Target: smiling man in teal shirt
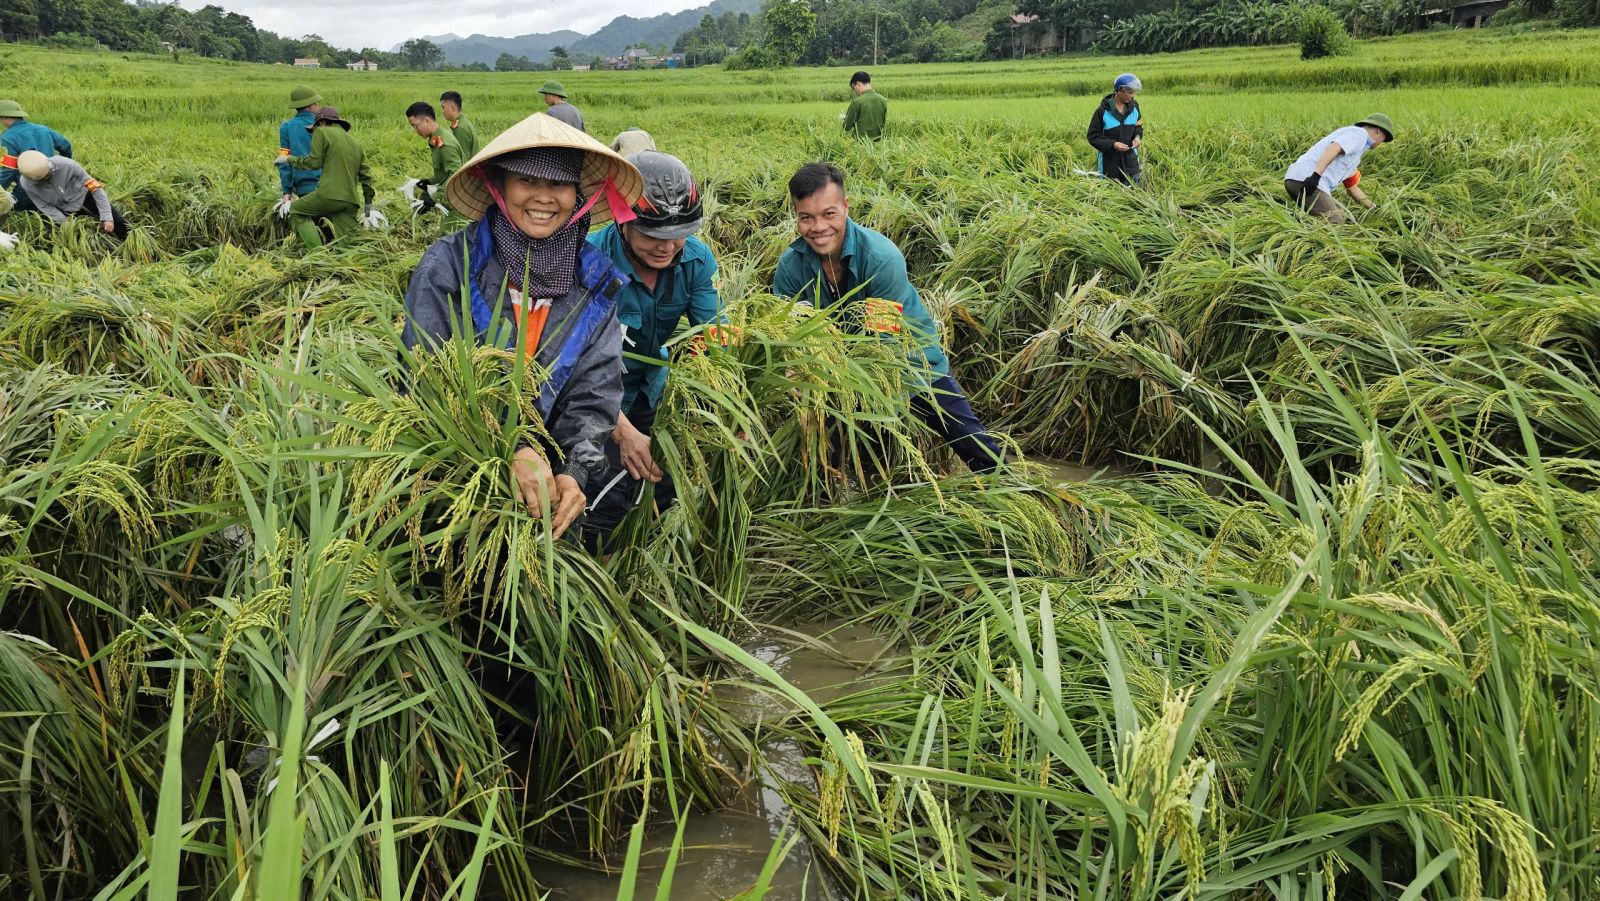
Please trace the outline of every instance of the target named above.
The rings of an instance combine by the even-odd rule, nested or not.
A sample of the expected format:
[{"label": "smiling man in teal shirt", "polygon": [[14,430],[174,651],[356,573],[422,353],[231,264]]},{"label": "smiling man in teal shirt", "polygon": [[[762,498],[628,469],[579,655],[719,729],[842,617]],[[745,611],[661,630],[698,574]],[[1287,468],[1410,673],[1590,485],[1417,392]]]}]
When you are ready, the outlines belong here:
[{"label": "smiling man in teal shirt", "polygon": [[668,341],[686,318],[691,327],[721,322],[722,305],[713,281],[718,267],[710,248],[693,235],[701,227],[703,206],[698,187],[687,167],[678,158],[649,149],[627,157],[642,173],[645,192],[634,208],[636,219],[624,224],[611,224],[588,238],[632,279],[618,296],[617,317],[625,328],[622,404],[617,423],[606,449],[610,470],[592,481],[586,494],[595,506],[584,522],[585,533],[603,535],[614,529],[629,510],[643,480],[654,484],[656,504],[663,508],[672,502],[673,487],[652,453],[654,418],[668,379]]},{"label": "smiling man in teal shirt", "polygon": [[829,163],[820,162],[803,165],[788,182],[800,236],[781,257],[774,278],[773,294],[809,304],[815,301],[830,307],[843,303],[859,305],[862,329],[893,334],[904,328],[918,348],[908,362],[913,366],[912,379],[919,387],[911,399],[912,410],[951,446],[973,472],[992,472],[1003,459],[1001,448],[974,414],[958,383],[950,374],[950,362],[939,341],[937,325],[909,278],[903,254],[890,239],[849,219],[843,172]]}]

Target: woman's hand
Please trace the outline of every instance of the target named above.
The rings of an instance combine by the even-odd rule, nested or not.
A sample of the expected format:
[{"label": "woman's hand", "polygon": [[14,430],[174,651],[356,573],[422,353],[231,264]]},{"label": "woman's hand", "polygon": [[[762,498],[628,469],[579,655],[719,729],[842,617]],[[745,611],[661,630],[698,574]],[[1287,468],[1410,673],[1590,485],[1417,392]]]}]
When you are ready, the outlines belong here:
[{"label": "woman's hand", "polygon": [[532,515],[544,520],[547,510],[553,539],[559,539],[583,511],[586,500],[580,485],[569,475],[554,476],[547,461],[533,448],[525,447],[518,450],[513,457],[512,468],[514,492]]},{"label": "woman's hand", "polygon": [[559,539],[584,511],[586,504],[586,498],[581,485],[570,475],[563,474],[556,477],[554,481],[556,497],[552,512],[553,521],[551,537]]}]

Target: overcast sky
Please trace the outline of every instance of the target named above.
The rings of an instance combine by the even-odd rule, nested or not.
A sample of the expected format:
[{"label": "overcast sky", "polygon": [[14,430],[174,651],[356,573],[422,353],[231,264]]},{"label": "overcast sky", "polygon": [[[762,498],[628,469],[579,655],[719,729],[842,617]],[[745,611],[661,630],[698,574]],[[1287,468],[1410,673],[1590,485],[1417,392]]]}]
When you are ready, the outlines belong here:
[{"label": "overcast sky", "polygon": [[[335,46],[386,50],[411,37],[452,33],[465,36],[475,33],[506,36],[571,29],[588,35],[618,16],[629,15],[642,18],[702,6],[709,0],[617,0],[599,5],[591,0],[537,0],[533,3],[519,3],[508,0],[456,0],[448,5],[434,0],[389,0],[384,4],[368,0],[209,0],[228,10],[250,16],[257,26],[292,38],[315,32]],[[181,0],[184,8],[199,9],[207,0]]]}]

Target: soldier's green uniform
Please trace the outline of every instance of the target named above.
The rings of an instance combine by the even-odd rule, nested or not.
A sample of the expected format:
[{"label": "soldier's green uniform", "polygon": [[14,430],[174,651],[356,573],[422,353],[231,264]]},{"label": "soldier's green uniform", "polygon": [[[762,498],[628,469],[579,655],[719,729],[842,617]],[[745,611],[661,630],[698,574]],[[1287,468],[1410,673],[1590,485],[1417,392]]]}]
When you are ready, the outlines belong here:
[{"label": "soldier's green uniform", "polygon": [[315,221],[319,218],[329,220],[337,239],[353,232],[359,227],[358,214],[363,205],[372,205],[375,194],[361,144],[347,132],[348,124],[340,122],[338,128],[331,124],[320,124],[312,133],[311,151],[307,156],[289,158],[289,166],[295,169],[321,169],[321,174],[316,191],[292,201],[289,215],[295,231],[308,248],[320,247],[324,241]]},{"label": "soldier's green uniform", "polygon": [[440,188],[441,192],[448,180],[461,166],[465,160],[461,145],[449,128],[436,129],[434,134],[427,139],[433,168],[432,173],[423,180]]},{"label": "soldier's green uniform", "polygon": [[480,146],[474,125],[463,115],[450,125],[450,130],[460,146],[461,161],[464,162],[473,158],[479,150]]},{"label": "soldier's green uniform", "polygon": [[844,125],[844,130],[857,136],[875,140],[882,136],[886,124],[887,114],[887,103],[884,97],[872,89],[867,89],[853,99],[847,109]]}]

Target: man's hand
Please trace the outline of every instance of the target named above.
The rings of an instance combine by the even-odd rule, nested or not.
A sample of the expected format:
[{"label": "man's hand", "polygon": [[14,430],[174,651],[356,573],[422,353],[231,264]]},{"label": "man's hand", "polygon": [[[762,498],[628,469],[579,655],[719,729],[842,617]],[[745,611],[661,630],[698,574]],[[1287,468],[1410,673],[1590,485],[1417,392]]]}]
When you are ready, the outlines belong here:
[{"label": "man's hand", "polygon": [[1129,145],[1119,141],[1120,142],[1115,142],[1113,146],[1115,151],[1121,152],[1125,152],[1131,149]]},{"label": "man's hand", "polygon": [[273,162],[274,165],[282,167],[290,165],[290,157],[283,155],[275,155]]},{"label": "man's hand", "polygon": [[286,204],[292,203],[294,197],[292,193],[284,193],[281,198],[281,203]]},{"label": "man's hand", "polygon": [[115,227],[114,221],[105,221],[101,223],[102,229],[106,234],[110,234],[114,233]]},{"label": "man's hand", "polygon": [[1130,145],[1132,149],[1137,149],[1140,147],[1142,139],[1138,137],[1135,137]]},{"label": "man's hand", "polygon": [[1303,181],[1303,188],[1308,194],[1319,189],[1320,182],[1322,177],[1320,173],[1313,171],[1314,172]]},{"label": "man's hand", "polygon": [[652,439],[633,426],[625,417],[619,417],[619,422],[613,432],[613,438],[620,448],[622,462],[631,477],[638,479],[647,479],[653,483],[659,483],[665,474],[654,461],[651,451]]}]

